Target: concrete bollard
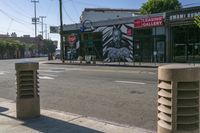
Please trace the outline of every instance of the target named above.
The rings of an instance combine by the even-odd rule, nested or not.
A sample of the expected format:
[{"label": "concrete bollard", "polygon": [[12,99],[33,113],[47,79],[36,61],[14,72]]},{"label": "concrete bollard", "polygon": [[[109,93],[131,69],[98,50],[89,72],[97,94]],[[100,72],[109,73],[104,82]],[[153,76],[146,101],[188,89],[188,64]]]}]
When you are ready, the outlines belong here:
[{"label": "concrete bollard", "polygon": [[92,57],[93,64],[96,64],[96,56],[94,54]]},{"label": "concrete bollard", "polygon": [[36,62],[20,62],[15,64],[16,73],[17,87],[16,107],[16,111],[17,115],[16,115],[18,119],[24,119],[33,118],[39,116],[40,116],[40,99],[38,93],[39,93],[38,88],[39,88],[38,83],[38,73],[37,71],[39,67],[39,64]]},{"label": "concrete bollard", "polygon": [[200,83],[199,68],[187,65],[165,65],[167,66],[162,66],[158,68],[158,81],[159,79],[158,88],[158,114],[157,133],[199,133],[199,93]]},{"label": "concrete bollard", "polygon": [[78,59],[80,62],[80,64],[82,64],[83,58],[82,56],[79,56]]}]

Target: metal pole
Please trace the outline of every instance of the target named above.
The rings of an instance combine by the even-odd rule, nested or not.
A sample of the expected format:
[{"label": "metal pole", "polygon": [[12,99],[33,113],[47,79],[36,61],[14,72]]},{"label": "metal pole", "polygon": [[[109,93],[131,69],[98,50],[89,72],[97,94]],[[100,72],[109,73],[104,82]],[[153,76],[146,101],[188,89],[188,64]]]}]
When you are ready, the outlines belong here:
[{"label": "metal pole", "polygon": [[60,41],[61,53],[61,57],[63,64],[65,61],[64,50],[63,37],[63,24],[62,11],[62,0],[59,0],[60,14]]},{"label": "metal pole", "polygon": [[32,0],[30,1],[34,3],[34,15],[35,15],[33,24],[35,25],[35,42],[37,43],[38,43],[38,54],[39,56],[39,43],[37,41],[36,37],[37,39],[37,14],[36,7],[36,3],[39,3],[39,0]]},{"label": "metal pole", "polygon": [[35,21],[34,19],[35,29],[35,37],[37,37],[37,18],[36,20],[37,16],[36,5],[36,3],[39,3],[39,0],[32,0],[30,1],[34,3],[34,14],[35,18],[34,16]]},{"label": "metal pole", "polygon": [[154,53],[153,57],[154,55],[154,62],[156,67],[157,59],[157,54],[156,41],[156,35],[157,33],[156,32],[157,28],[156,27],[154,28],[155,32],[154,35],[155,33],[154,38],[154,51],[153,55]]},{"label": "metal pole", "polygon": [[35,37],[37,37],[37,26],[36,13],[36,2],[34,0],[34,7],[35,19]]},{"label": "metal pole", "polygon": [[43,24],[43,19],[47,17],[45,16],[40,16],[41,20],[41,26],[42,34],[42,38],[44,38],[44,33],[43,26],[44,22]]},{"label": "metal pole", "polygon": [[47,24],[45,24],[45,39],[47,39]]}]

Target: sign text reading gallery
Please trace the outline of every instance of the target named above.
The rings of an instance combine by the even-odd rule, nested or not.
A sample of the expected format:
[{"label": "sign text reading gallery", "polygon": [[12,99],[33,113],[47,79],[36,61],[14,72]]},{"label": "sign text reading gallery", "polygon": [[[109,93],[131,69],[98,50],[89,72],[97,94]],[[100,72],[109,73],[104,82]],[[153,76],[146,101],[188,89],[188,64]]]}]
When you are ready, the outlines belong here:
[{"label": "sign text reading gallery", "polygon": [[137,18],[134,22],[134,27],[137,28],[153,27],[158,26],[162,26],[163,24],[163,16],[158,16],[154,17],[150,17],[138,19]]}]

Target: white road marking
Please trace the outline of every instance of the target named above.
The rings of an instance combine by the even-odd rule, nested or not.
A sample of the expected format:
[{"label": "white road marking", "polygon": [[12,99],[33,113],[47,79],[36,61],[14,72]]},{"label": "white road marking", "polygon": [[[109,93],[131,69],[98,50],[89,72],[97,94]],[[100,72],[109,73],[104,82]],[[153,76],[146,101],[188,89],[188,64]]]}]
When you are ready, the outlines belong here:
[{"label": "white road marking", "polygon": [[48,76],[53,77],[57,77],[57,75],[49,74],[41,73],[38,75],[43,76]]},{"label": "white road marking", "polygon": [[50,80],[54,79],[54,78],[46,76],[39,76],[39,79],[52,79]]},{"label": "white road marking", "polygon": [[144,85],[147,84],[142,82],[138,82],[126,81],[116,81],[114,82],[121,83],[133,84],[137,84]]},{"label": "white road marking", "polygon": [[39,70],[39,72],[47,72],[52,73],[56,73],[65,72],[63,71],[58,71],[46,70]]}]

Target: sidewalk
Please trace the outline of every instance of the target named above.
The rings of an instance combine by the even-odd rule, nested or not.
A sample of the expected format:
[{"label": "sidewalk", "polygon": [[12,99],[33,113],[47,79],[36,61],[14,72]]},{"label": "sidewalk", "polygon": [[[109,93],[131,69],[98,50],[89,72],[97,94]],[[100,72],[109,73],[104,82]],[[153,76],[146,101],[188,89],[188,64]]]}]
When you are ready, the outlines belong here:
[{"label": "sidewalk", "polygon": [[75,61],[69,62],[71,61],[65,61],[65,63],[61,63],[63,62],[60,60],[52,60],[48,61],[45,61],[42,63],[47,64],[56,64],[60,65],[58,64],[62,65],[82,65],[85,66],[83,65],[88,66],[86,65],[91,66],[109,66],[124,67],[144,67],[157,68],[158,66],[166,64],[167,63],[150,63],[138,62],[132,63],[134,62],[119,62],[121,63],[117,62],[108,62],[96,61],[96,64],[93,64],[92,60],[91,63],[91,64],[84,63],[86,62],[84,61],[83,60],[82,64],[80,64],[80,61]]},{"label": "sidewalk", "polygon": [[123,67],[141,67],[152,68],[156,68],[163,65],[176,64],[187,64],[193,66],[200,66],[200,63],[194,63],[196,64],[192,63],[156,63],[140,62],[124,62],[126,63],[122,62],[107,62],[97,61],[94,65],[92,61],[91,64],[86,64],[84,60],[82,64],[80,64],[80,61],[75,61],[69,62],[71,61],[65,61],[65,63],[61,63],[63,62],[60,60],[49,60],[51,61],[47,61],[41,62],[45,64],[50,64],[65,65],[76,65],[91,66],[108,66]]},{"label": "sidewalk", "polygon": [[45,133],[105,133],[155,133],[155,132],[142,129],[136,127],[132,127],[124,125],[122,125],[110,122],[88,117],[69,113],[52,110],[41,109],[41,116],[38,118],[22,121],[16,119],[16,112],[15,107],[16,105],[14,101],[9,100],[1,98],[0,99],[0,133],[36,133],[40,132]]}]

